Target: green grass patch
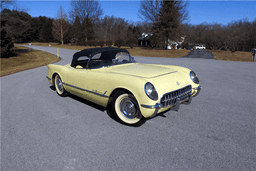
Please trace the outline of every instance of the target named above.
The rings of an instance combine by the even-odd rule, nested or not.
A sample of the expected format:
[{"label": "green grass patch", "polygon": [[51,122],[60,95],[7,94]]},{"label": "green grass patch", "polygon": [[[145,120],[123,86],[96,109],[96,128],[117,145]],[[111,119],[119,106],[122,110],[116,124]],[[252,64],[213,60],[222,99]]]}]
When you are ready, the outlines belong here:
[{"label": "green grass patch", "polygon": [[4,76],[8,75],[22,71],[43,66],[60,61],[60,58],[58,58],[54,55],[49,53],[37,50],[32,50],[28,48],[24,47],[15,46],[14,49],[13,53],[9,54],[8,56],[2,57],[0,58],[1,62],[1,71],[0,76]]}]

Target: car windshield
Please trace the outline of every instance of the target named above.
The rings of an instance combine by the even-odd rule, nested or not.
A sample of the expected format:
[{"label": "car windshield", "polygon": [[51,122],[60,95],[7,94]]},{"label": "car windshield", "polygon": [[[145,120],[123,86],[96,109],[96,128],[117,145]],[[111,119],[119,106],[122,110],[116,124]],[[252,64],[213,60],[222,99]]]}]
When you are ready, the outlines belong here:
[{"label": "car windshield", "polygon": [[129,63],[133,63],[135,62],[134,58],[129,55],[129,53],[123,52],[119,52],[114,55],[116,56],[111,56],[107,53],[99,53],[95,55],[89,60],[88,61],[88,69],[95,69],[105,67],[109,67],[109,66],[125,64]]}]

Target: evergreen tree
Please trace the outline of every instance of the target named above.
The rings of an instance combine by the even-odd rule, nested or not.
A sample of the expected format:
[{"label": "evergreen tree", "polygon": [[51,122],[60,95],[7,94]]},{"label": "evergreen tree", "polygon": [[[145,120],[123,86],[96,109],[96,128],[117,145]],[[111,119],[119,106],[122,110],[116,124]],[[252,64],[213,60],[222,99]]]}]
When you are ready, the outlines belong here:
[{"label": "evergreen tree", "polygon": [[168,1],[160,0],[145,0],[141,2],[141,6],[139,11],[140,15],[144,17],[144,20],[151,22],[153,25],[152,27],[155,38],[158,46],[161,47],[165,47],[165,49],[170,42],[168,41],[176,41],[180,40],[183,35],[184,37],[182,26],[182,22],[186,20],[188,15],[186,11],[186,9],[187,3],[185,3],[181,0],[172,0]]},{"label": "evergreen tree", "polygon": [[94,38],[94,33],[93,24],[90,18],[88,17],[86,17],[83,21],[82,25],[83,31],[83,35],[85,43],[86,42],[89,40],[93,40]]},{"label": "evergreen tree", "polygon": [[43,26],[40,34],[40,40],[43,42],[49,42],[53,41],[52,29],[52,25],[53,19],[48,18],[46,22]]},{"label": "evergreen tree", "polygon": [[12,10],[12,11],[8,9],[4,9],[1,13],[1,18],[6,21],[5,24],[7,29],[6,30],[8,34],[12,39],[15,42],[26,42],[31,41],[32,38],[33,40],[33,31],[31,27],[31,17],[28,13],[21,11]]},{"label": "evergreen tree", "polygon": [[31,29],[33,30],[32,41],[39,41],[40,37],[40,33],[43,26],[43,24],[39,18],[40,17],[35,17],[31,19]]},{"label": "evergreen tree", "polygon": [[76,16],[75,20],[72,27],[73,33],[73,38],[72,42],[78,45],[80,45],[80,42],[82,42],[82,37],[83,39],[82,34],[82,30],[80,20],[78,16]]},{"label": "evergreen tree", "polygon": [[163,1],[163,4],[160,11],[160,15],[159,22],[161,23],[155,23],[160,27],[155,27],[161,29],[157,31],[163,42],[165,47],[169,44],[169,40],[176,41],[178,41],[182,36],[181,16],[182,15],[180,12],[181,8],[180,3],[181,5],[181,1]]},{"label": "evergreen tree", "polygon": [[130,27],[132,26],[129,26],[127,32],[127,39],[134,38],[135,36],[135,34],[132,28]]},{"label": "evergreen tree", "polygon": [[11,37],[9,36],[4,27],[5,27],[5,21],[3,20],[1,20],[1,57],[3,57],[10,52],[11,52],[11,48],[15,46],[13,45]]}]

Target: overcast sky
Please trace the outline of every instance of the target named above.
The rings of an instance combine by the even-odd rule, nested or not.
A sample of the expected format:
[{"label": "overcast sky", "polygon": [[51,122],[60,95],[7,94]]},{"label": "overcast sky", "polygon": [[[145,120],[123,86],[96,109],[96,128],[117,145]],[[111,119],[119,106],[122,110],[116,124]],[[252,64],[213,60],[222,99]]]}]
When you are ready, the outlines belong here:
[{"label": "overcast sky", "polygon": [[[191,24],[200,24],[206,22],[210,24],[215,23],[223,24],[225,25],[230,22],[239,20],[244,19],[250,21],[250,22],[256,19],[256,0],[247,0],[249,1],[242,0],[238,1],[238,0],[233,1],[229,0],[211,0],[213,1],[205,0],[204,1],[200,0],[198,1],[190,0],[188,8],[189,15],[189,19],[187,22]],[[32,17],[45,16],[52,18],[56,18],[57,12],[61,5],[67,13],[71,10],[70,1],[66,0],[59,0],[55,1],[47,0],[42,1],[22,0],[17,0],[17,4],[20,8],[27,9],[27,11]],[[106,15],[120,17],[132,22],[142,21],[138,16],[138,11],[140,7],[140,1],[130,0],[132,1],[126,1],[122,0],[116,1],[112,1],[100,0],[99,2],[101,7],[103,10],[103,17]]]}]

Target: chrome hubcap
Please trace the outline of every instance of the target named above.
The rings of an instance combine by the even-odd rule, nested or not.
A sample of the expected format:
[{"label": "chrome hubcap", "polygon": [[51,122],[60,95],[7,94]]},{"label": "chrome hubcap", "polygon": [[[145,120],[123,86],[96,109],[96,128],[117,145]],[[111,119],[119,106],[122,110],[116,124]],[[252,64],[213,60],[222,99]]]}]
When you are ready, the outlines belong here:
[{"label": "chrome hubcap", "polygon": [[131,119],[136,117],[138,113],[137,111],[137,107],[135,102],[132,100],[134,99],[126,98],[122,100],[120,104],[120,109],[123,115],[126,117]]},{"label": "chrome hubcap", "polygon": [[59,90],[60,91],[62,92],[63,90],[63,84],[60,78],[58,77],[56,81],[57,87]]}]

